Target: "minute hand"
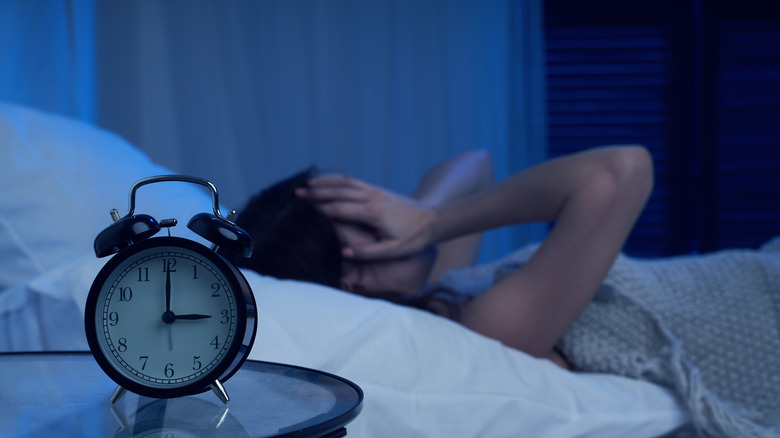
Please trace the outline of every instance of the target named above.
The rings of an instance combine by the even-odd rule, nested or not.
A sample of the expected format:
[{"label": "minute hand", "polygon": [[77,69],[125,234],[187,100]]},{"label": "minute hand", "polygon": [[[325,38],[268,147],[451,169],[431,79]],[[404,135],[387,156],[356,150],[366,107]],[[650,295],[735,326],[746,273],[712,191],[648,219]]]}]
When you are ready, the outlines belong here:
[{"label": "minute hand", "polygon": [[170,312],[171,310],[171,284],[170,273],[170,269],[169,267],[166,271],[165,297],[166,301],[166,312]]}]

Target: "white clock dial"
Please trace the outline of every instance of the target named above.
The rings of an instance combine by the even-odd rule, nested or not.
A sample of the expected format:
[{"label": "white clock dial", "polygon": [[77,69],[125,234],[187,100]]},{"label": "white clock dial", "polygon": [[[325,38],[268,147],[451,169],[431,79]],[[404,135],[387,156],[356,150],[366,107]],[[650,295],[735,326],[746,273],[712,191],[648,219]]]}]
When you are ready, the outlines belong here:
[{"label": "white clock dial", "polygon": [[211,261],[197,252],[178,246],[153,246],[136,253],[123,261],[107,276],[97,297],[94,321],[98,342],[103,354],[113,367],[130,380],[150,387],[167,388],[181,387],[201,379],[213,371],[229,354],[237,336],[238,308],[231,284],[220,269]]}]

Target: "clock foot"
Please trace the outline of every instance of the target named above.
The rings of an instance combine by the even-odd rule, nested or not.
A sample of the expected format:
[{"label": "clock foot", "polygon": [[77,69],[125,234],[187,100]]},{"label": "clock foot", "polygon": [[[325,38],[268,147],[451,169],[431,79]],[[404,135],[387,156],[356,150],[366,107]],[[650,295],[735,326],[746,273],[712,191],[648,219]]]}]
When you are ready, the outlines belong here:
[{"label": "clock foot", "polygon": [[215,380],[210,386],[212,390],[221,401],[225,404],[227,404],[229,400],[229,397],[226,392],[224,388],[219,380]]},{"label": "clock foot", "polygon": [[118,385],[114,391],[110,398],[110,402],[113,404],[120,400],[127,391],[126,389]]}]

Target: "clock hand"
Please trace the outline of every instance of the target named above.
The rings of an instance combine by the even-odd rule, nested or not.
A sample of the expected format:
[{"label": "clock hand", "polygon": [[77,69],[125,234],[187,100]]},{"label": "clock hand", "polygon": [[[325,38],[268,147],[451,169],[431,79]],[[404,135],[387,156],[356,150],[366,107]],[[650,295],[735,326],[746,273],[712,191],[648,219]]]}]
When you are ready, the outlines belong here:
[{"label": "clock hand", "polygon": [[169,351],[173,351],[172,334],[172,329],[171,324],[175,321],[176,317],[174,313],[170,309],[171,293],[170,272],[170,268],[166,266],[166,277],[165,292],[166,310],[162,316],[162,321],[167,325],[168,333],[168,337]]},{"label": "clock hand", "polygon": [[174,319],[194,320],[198,320],[202,319],[211,318],[211,315],[199,314],[184,314],[182,315],[175,315]]},{"label": "clock hand", "polygon": [[186,314],[178,315],[170,311],[166,311],[162,316],[162,321],[169,326],[176,320],[198,320],[202,319],[211,318],[211,315],[199,314]]}]

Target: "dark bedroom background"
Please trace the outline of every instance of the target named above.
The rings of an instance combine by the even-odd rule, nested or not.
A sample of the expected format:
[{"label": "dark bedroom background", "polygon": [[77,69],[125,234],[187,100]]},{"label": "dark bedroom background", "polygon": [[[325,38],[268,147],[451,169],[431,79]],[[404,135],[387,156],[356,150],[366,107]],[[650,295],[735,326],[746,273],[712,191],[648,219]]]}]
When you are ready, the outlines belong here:
[{"label": "dark bedroom background", "polygon": [[[8,67],[0,71],[0,99],[69,115],[102,126],[127,138],[157,161],[179,171],[211,178],[236,204],[252,190],[311,163],[329,159],[341,169],[403,192],[433,163],[466,148],[491,147],[504,176],[543,158],[546,147],[549,157],[604,144],[639,143],[651,148],[656,164],[656,191],[625,248],[628,254],[648,257],[707,252],[734,247],[755,248],[780,232],[780,9],[767,0],[658,0],[651,2],[616,0],[473,1],[299,2],[31,2],[0,1],[0,53]],[[526,233],[508,233],[486,242],[491,259],[543,235],[543,226]],[[217,139],[233,152],[216,151]],[[538,13],[544,5],[544,30]]]},{"label": "dark bedroom background", "polygon": [[658,0],[651,2],[546,0],[545,9],[548,104],[548,145],[550,157],[600,144],[641,143],[652,151],[656,165],[656,189],[625,249],[629,255],[658,256],[707,252],[730,247],[755,248],[780,232],[780,10],[770,2],[747,0],[738,2],[718,0]]}]

